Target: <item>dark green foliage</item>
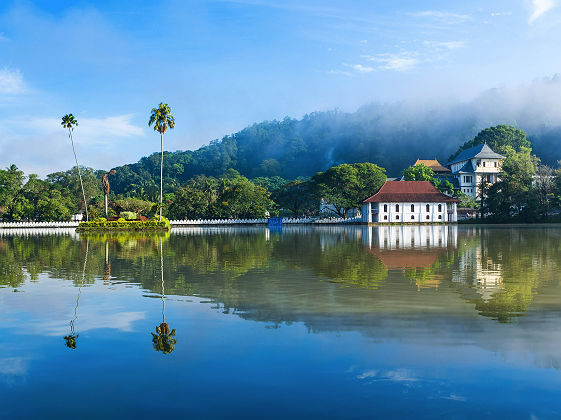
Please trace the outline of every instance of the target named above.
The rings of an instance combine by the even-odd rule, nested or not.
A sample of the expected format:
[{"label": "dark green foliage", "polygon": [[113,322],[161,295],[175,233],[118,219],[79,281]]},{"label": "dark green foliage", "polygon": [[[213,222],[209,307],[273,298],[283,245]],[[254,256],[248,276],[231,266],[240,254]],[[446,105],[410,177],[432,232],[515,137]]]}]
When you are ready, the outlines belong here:
[{"label": "dark green foliage", "polygon": [[453,186],[451,182],[447,180],[442,180],[436,177],[434,171],[428,167],[423,164],[418,165],[410,166],[403,171],[403,176],[404,180],[409,181],[428,181],[432,183],[440,192],[451,195],[455,193]]},{"label": "dark green foliage", "polygon": [[231,171],[219,178],[200,176],[193,179],[177,191],[174,201],[170,206],[168,212],[169,217],[176,219],[223,218],[260,218],[273,211],[275,207],[269,192],[266,188],[255,184],[235,171]]},{"label": "dark green foliage", "polygon": [[[194,176],[201,175],[219,177],[232,167],[247,178],[270,177],[279,176],[287,180],[309,177],[316,173],[342,163],[372,162],[387,169],[388,173],[396,176],[420,156],[437,156],[443,158],[451,154],[462,141],[473,136],[475,132],[471,121],[455,122],[446,127],[408,121],[398,124],[389,124],[382,120],[388,111],[384,107],[373,105],[361,109],[355,113],[345,113],[337,111],[311,113],[300,120],[286,118],[281,121],[267,121],[252,125],[234,134],[226,136],[194,151],[164,152],[164,187],[166,192],[171,192]],[[132,195],[153,201],[157,201],[157,189],[159,182],[159,153],[141,159],[138,163],[118,167],[112,187],[119,194]]]},{"label": "dark green foliage", "polygon": [[283,187],[288,181],[285,179],[278,176],[272,177],[259,177],[252,179],[252,182],[267,189],[269,192],[274,193]]},{"label": "dark green foliage", "polygon": [[114,200],[114,203],[117,211],[120,212],[124,211],[127,212],[132,212],[145,215],[153,208],[154,204],[153,202],[134,198],[126,197],[126,198]]},{"label": "dark green foliage", "polygon": [[506,147],[509,146],[513,148],[517,151],[520,151],[522,147],[530,148],[531,145],[524,131],[508,125],[498,125],[494,127],[487,128],[481,131],[471,140],[466,142],[460,147],[456,153],[449,158],[450,161],[458,155],[463,150],[485,143],[494,151],[502,154],[506,153]]},{"label": "dark green foliage", "polygon": [[318,214],[320,206],[320,199],[315,184],[311,181],[296,180],[285,184],[274,192],[272,196],[273,201],[282,209],[289,210],[294,217],[306,216],[313,216]]},{"label": "dark green foliage", "polygon": [[519,152],[510,146],[506,146],[504,150],[506,157],[502,165],[501,180],[488,188],[486,203],[486,212],[490,213],[492,217],[498,221],[507,221],[513,216],[517,218],[521,221],[533,222],[539,220],[538,213],[538,206],[536,196],[536,188],[534,185],[533,180],[539,160],[538,158],[531,154],[531,149],[522,146]]},{"label": "dark green foliage", "polygon": [[7,221],[33,220],[52,221],[65,221],[70,220],[71,214],[71,210],[75,204],[73,197],[63,194],[58,190],[54,188],[47,182],[39,179],[36,175],[32,174],[24,184],[25,178],[22,172],[13,165],[5,171],[0,171],[0,179],[3,179],[3,183],[0,187],[0,201],[5,205],[0,208],[0,219]]},{"label": "dark green foliage", "polygon": [[318,194],[325,203],[332,206],[336,214],[342,217],[346,218],[350,209],[359,207],[362,201],[377,192],[386,180],[385,169],[379,167],[371,163],[356,163],[354,164],[344,164],[333,167],[322,173],[317,173],[312,179],[316,186]]}]

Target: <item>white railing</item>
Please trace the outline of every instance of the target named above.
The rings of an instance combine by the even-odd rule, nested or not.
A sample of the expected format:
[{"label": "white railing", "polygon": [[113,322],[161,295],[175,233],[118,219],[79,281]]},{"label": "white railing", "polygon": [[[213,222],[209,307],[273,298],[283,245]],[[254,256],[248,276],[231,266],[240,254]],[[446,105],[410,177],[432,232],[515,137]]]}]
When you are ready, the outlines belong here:
[{"label": "white railing", "polygon": [[[234,225],[261,225],[269,223],[267,218],[258,218],[254,219],[208,219],[186,220],[170,220],[171,227],[190,226]],[[70,222],[0,222],[0,229],[11,228],[9,229],[50,228],[73,228],[78,227],[79,221],[72,221]],[[294,224],[337,224],[358,223],[362,221],[360,217],[345,219],[335,217],[323,218],[282,218],[283,225]]]},{"label": "white railing", "polygon": [[[204,226],[213,225],[232,225],[243,224],[247,225],[264,224],[268,224],[268,219],[264,218],[259,219],[208,219],[186,220],[170,220],[171,226],[195,226],[206,225]],[[362,222],[360,217],[345,219],[335,217],[327,218],[288,218],[282,217],[282,224],[329,224],[352,223]]]},{"label": "white railing", "polygon": [[78,238],[78,234],[74,227],[66,228],[59,228],[61,227],[53,228],[23,228],[0,229],[0,237],[9,237],[13,236],[24,237],[32,237],[41,236],[60,235],[69,236],[74,238]]},{"label": "white railing", "polygon": [[77,227],[80,223],[76,221],[70,222],[0,222],[0,229],[5,228],[68,228]]}]

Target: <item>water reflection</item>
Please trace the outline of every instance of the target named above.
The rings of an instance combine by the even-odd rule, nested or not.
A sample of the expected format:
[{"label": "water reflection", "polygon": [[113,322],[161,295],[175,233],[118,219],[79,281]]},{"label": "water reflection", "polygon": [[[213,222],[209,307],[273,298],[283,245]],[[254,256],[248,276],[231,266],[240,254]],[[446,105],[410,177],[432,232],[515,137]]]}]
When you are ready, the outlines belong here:
[{"label": "water reflection", "polygon": [[176,333],[175,329],[171,330],[165,319],[165,289],[164,272],[163,251],[162,238],[159,238],[160,248],[160,263],[161,285],[162,315],[162,323],[156,326],[156,333],[158,334],[151,333],[153,337],[153,348],[157,351],[162,351],[163,354],[170,354],[175,348],[177,341],[174,337]]},{"label": "water reflection", "polygon": [[76,349],[77,344],[77,340],[79,336],[75,331],[75,322],[78,316],[78,310],[81,293],[84,282],[85,276],[88,257],[89,247],[89,241],[86,240],[86,247],[84,259],[84,263],[82,273],[82,279],[78,287],[78,292],[74,309],[74,315],[70,323],[70,334],[64,337],[65,343],[68,348],[72,349]]},{"label": "water reflection", "polygon": [[[24,236],[3,234],[0,238],[1,285],[16,289],[28,281],[37,281],[42,272],[50,277],[71,280],[77,288],[103,278],[104,284],[137,283],[143,288],[160,295],[165,310],[165,290],[172,295],[197,296],[210,299],[226,311],[275,323],[295,321],[295,313],[346,311],[352,305],[354,312],[370,313],[397,301],[418,303],[413,293],[444,289],[455,291],[457,303],[466,302],[480,315],[506,322],[525,314],[543,287],[559,283],[561,232],[555,228],[486,228],[447,226],[413,226],[347,227],[327,226],[322,228],[286,227],[282,231],[270,231],[264,228],[197,228],[175,229],[164,235],[123,234],[88,236]],[[90,253],[90,262],[79,271],[75,267],[83,258],[84,250]],[[425,305],[432,306],[437,295],[425,295]],[[376,291],[374,295],[367,294],[364,290]],[[159,331],[169,331],[164,325]]]}]

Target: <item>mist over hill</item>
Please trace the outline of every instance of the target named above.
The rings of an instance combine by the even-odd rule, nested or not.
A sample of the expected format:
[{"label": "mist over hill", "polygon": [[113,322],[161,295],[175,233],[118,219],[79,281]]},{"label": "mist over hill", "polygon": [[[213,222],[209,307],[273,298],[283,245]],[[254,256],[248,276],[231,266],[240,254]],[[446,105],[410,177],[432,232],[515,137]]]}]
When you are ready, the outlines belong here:
[{"label": "mist over hill", "polygon": [[[536,154],[547,164],[556,165],[561,155],[561,77],[557,75],[515,87],[504,87],[486,91],[468,102],[448,101],[429,102],[375,103],[364,106],[352,113],[338,111],[314,112],[300,119],[286,118],[281,121],[266,121],[257,123],[193,151],[166,152],[164,159],[164,175],[167,188],[172,189],[196,175],[218,176],[233,168],[249,178],[264,176],[280,176],[286,179],[310,176],[339,163],[372,162],[386,169],[388,176],[397,176],[418,158],[437,158],[444,164],[464,141],[472,139],[481,129],[499,124],[509,124],[526,131]],[[159,171],[159,153],[141,159],[138,163],[118,167],[112,183],[115,192],[124,193],[155,185]]]}]

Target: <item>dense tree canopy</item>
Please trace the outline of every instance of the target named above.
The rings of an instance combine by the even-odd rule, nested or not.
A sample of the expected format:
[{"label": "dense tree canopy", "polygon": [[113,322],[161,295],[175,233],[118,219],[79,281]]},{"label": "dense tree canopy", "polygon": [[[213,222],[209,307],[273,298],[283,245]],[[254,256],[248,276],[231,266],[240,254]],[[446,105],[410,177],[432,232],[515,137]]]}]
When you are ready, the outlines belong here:
[{"label": "dense tree canopy", "polygon": [[498,153],[506,153],[508,147],[512,147],[515,151],[520,151],[522,147],[530,148],[531,146],[526,134],[524,131],[508,125],[499,125],[487,128],[479,132],[473,139],[466,142],[461,146],[455,154],[451,156],[449,160],[451,160],[464,150],[481,144],[487,143],[492,150]]},{"label": "dense tree canopy", "polygon": [[275,209],[275,205],[270,198],[270,194],[266,188],[255,184],[235,171],[231,171],[223,177],[217,178],[201,176],[193,179],[185,186],[179,189],[175,195],[173,203],[169,206],[168,217],[181,219],[216,218],[262,218]]},{"label": "dense tree canopy", "polygon": [[340,216],[346,218],[350,209],[359,207],[362,201],[379,190],[386,180],[385,170],[372,163],[357,163],[355,164],[344,164],[333,167],[324,172],[320,172],[312,178],[315,184],[319,195],[324,202],[333,207],[335,213]]}]

